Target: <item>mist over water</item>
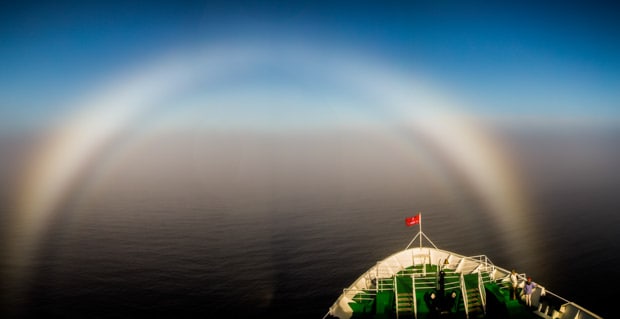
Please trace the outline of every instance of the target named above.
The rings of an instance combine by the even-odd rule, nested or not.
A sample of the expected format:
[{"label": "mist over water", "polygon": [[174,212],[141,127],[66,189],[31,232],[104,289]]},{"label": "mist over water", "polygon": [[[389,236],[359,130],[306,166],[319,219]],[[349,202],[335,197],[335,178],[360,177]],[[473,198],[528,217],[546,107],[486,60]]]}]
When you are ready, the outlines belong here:
[{"label": "mist over water", "polygon": [[[620,183],[620,130],[613,126],[580,128],[564,127],[547,128],[518,126],[498,126],[491,131],[513,160],[526,188],[525,193],[536,209],[519,217],[527,220],[523,229],[513,229],[524,236],[541,238],[531,250],[546,252],[541,265],[534,256],[504,245],[480,198],[442,157],[433,157],[452,187],[446,190],[417,154],[433,151],[416,142],[414,152],[405,152],[384,131],[371,129],[284,133],[261,131],[163,132],[138,137],[119,151],[102,152],[88,167],[59,209],[38,246],[29,281],[22,283],[21,293],[4,292],[3,311],[11,317],[113,318],[118,317],[232,317],[261,314],[282,318],[321,318],[342,291],[374,263],[405,247],[418,230],[404,226],[404,217],[423,211],[423,230],[438,247],[465,255],[486,254],[496,265],[526,273],[549,290],[611,319],[612,296],[601,293],[603,287],[616,287],[615,265],[620,261],[617,230],[620,201],[616,193]],[[35,143],[15,142],[6,134],[0,152],[5,164],[0,167],[3,235],[16,211],[12,202],[23,161]],[[10,274],[11,260],[2,259],[2,275]],[[424,138],[405,130],[405,137],[417,141]]]}]

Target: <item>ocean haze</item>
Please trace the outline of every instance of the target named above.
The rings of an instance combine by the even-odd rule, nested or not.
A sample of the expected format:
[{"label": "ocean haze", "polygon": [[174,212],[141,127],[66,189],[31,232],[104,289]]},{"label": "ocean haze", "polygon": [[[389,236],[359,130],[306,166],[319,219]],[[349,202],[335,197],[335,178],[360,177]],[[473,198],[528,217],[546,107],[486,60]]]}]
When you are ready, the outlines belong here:
[{"label": "ocean haze", "polygon": [[[424,230],[438,247],[467,255],[485,254],[497,265],[525,272],[547,288],[607,318],[611,315],[605,295],[591,295],[601,287],[591,276],[600,272],[613,273],[613,265],[618,262],[617,213],[620,203],[617,197],[620,132],[613,126],[570,129],[500,127],[490,130],[517,166],[527,198],[535,209],[519,217],[527,220],[523,229],[513,229],[525,236],[536,235],[539,239],[532,251],[545,251],[544,265],[533,262],[538,259],[503,245],[479,197],[438,154],[435,159],[455,188],[448,191],[437,186],[425,163],[414,155],[427,150],[413,132],[408,132],[413,152],[407,152],[382,130],[300,132],[288,135],[270,132],[162,132],[135,138],[118,149],[110,148],[92,160],[55,214],[39,244],[30,281],[23,283],[26,294],[6,296],[7,309],[18,317],[62,316],[67,317],[167,316],[182,317],[264,314],[276,317],[321,317],[341,291],[375,262],[405,247],[416,231],[404,226],[404,217],[422,210]],[[2,155],[14,165],[3,165],[3,228],[11,227],[9,216],[18,213],[10,202],[17,196],[20,175],[30,153],[27,140],[16,142],[4,135]],[[10,261],[2,260],[3,275],[9,273]],[[607,282],[616,285],[612,275]]]},{"label": "ocean haze", "polygon": [[141,192],[145,188],[164,196],[183,196],[196,193],[199,197],[210,195],[232,200],[233,204],[246,197],[285,198],[290,195],[295,198],[332,197],[350,193],[375,193],[382,195],[398,196],[403,193],[410,193],[412,187],[417,187],[413,193],[427,192],[427,185],[434,185],[424,168],[416,164],[415,153],[425,151],[421,149],[409,153],[402,151],[404,146],[376,131],[366,130],[341,130],[313,132],[305,131],[295,133],[231,131],[227,132],[216,131],[191,134],[180,132],[161,133],[144,137],[134,144],[121,146],[122,150],[113,150],[108,154],[103,154],[104,168],[98,167],[91,171],[92,182],[117,196],[121,193]]}]

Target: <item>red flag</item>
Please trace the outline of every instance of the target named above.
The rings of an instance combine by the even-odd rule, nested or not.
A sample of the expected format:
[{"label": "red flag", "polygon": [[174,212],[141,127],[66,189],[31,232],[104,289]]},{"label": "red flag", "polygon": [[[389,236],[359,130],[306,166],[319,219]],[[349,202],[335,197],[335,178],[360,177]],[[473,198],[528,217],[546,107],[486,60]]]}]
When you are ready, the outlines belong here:
[{"label": "red flag", "polygon": [[420,214],[417,214],[417,215],[410,217],[405,218],[405,222],[406,226],[412,226],[420,223]]}]

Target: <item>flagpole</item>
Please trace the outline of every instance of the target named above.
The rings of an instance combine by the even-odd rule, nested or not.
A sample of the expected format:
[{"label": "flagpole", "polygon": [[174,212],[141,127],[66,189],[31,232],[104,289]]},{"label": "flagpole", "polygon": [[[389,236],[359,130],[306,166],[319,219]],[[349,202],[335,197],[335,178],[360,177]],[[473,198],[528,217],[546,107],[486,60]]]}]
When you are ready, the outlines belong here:
[{"label": "flagpole", "polygon": [[422,216],[421,212],[418,213],[419,217],[419,225],[420,241],[420,249],[422,249],[422,237],[423,233],[422,232]]}]

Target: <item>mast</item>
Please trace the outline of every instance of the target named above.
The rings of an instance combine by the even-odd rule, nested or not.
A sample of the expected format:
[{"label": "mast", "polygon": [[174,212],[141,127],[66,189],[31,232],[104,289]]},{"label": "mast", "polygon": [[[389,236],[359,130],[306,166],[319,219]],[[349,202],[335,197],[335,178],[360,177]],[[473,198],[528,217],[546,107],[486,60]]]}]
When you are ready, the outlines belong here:
[{"label": "mast", "polygon": [[406,226],[412,226],[417,224],[419,227],[419,231],[416,236],[412,239],[406,247],[405,249],[408,249],[415,241],[418,237],[419,235],[419,246],[421,250],[423,246],[423,238],[421,237],[425,237],[428,242],[435,248],[437,248],[437,247],[422,231],[422,214],[423,213],[419,212],[414,216],[405,218],[405,222]]},{"label": "mast", "polygon": [[420,236],[419,240],[420,244],[420,249],[422,249],[422,238],[423,234],[422,229],[422,216],[421,212],[418,212],[418,216],[419,223],[418,221],[419,227],[419,232]]}]

